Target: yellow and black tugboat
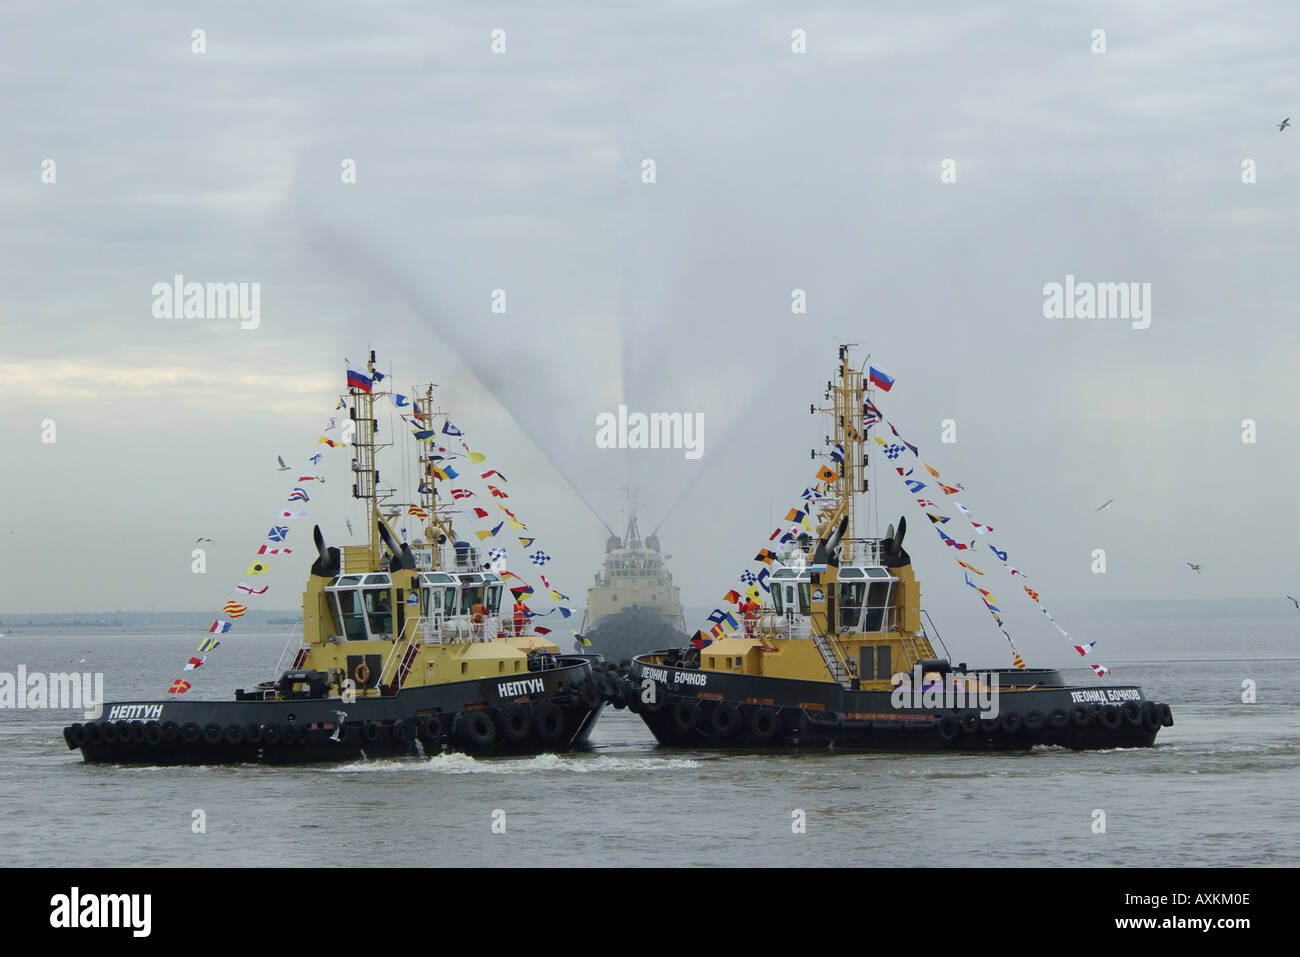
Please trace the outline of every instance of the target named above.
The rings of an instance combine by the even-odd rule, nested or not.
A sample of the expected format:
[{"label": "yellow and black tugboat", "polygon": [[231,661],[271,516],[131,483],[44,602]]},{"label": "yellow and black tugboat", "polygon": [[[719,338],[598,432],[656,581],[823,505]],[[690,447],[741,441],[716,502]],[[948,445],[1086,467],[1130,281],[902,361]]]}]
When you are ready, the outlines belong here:
[{"label": "yellow and black tugboat", "polygon": [[627,530],[621,539],[612,533],[607,540],[605,561],[588,593],[587,610],[583,630],[587,650],[598,654],[610,662],[628,663],[635,655],[684,643],[687,639],[679,590],[666,566],[657,533],[653,533],[642,540],[638,526],[634,499],[632,499]]},{"label": "yellow and black tugboat", "polygon": [[[288,670],[251,690],[236,690],[233,700],[188,700],[174,693],[189,686],[179,679],[166,699],[105,703],[102,720],[71,725],[64,732],[68,747],[80,750],[88,762],[164,764],[293,763],[436,753],[445,748],[477,754],[530,754],[571,750],[586,740],[603,706],[606,676],[593,674],[592,658],[565,654],[522,619],[501,616],[502,593],[508,583],[467,541],[459,540],[427,474],[438,474],[435,430],[416,430],[421,466],[418,502],[409,503],[403,520],[427,522],[417,543],[399,542],[391,524],[402,510],[381,505],[393,490],[380,490],[374,403],[379,391],[372,352],[366,371],[349,371],[353,494],[368,511],[368,544],[329,548],[318,524],[314,529],[316,551],[302,599],[302,641]],[[432,409],[432,387],[424,388],[424,419]],[[213,631],[228,630],[229,625],[218,621]]]},{"label": "yellow and black tugboat", "polygon": [[[698,632],[690,645],[635,657],[623,692],[661,744],[691,746],[815,745],[884,750],[1008,750],[1048,744],[1074,749],[1152,746],[1160,728],[1174,723],[1169,706],[1148,700],[1136,685],[1070,685],[1058,670],[1027,667],[1012,643],[1014,667],[976,670],[938,654],[924,625],[919,583],[904,545],[906,519],[877,539],[855,535],[855,501],[870,490],[870,429],[883,421],[867,383],[894,384],[887,374],[874,370],[869,378],[849,364],[848,347],[841,347],[835,381],[826,383],[829,459],[788,519],[799,523],[777,531],[756,559],[765,566],[758,576],[746,572],[747,594],[728,593],[737,611],[717,609],[710,632]],[[959,488],[931,481],[939,472],[917,458],[915,479],[898,453],[916,446],[878,439],[887,459],[916,495],[930,483],[949,495]],[[999,608],[969,574],[984,575],[973,563],[959,558],[1007,639]],[[917,498],[933,521],[948,521],[934,501]],[[940,531],[945,543],[965,551],[971,547]],[[1073,646],[1084,656],[1091,645]],[[1036,603],[1037,591],[1022,585]],[[1005,565],[1005,553],[990,545]],[[1099,676],[1109,669],[1092,665]]]}]

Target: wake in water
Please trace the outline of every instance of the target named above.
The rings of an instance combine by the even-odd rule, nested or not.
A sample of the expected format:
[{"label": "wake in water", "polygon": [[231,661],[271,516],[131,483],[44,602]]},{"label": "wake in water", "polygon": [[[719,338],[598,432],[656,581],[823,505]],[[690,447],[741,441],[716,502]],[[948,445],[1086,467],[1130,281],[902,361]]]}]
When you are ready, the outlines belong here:
[{"label": "wake in water", "polygon": [[591,773],[635,771],[659,771],[697,768],[698,762],[694,759],[543,754],[524,758],[475,758],[462,753],[450,752],[437,755],[427,760],[387,758],[322,768],[330,773],[389,772],[397,771],[450,774],[525,774],[551,772]]}]

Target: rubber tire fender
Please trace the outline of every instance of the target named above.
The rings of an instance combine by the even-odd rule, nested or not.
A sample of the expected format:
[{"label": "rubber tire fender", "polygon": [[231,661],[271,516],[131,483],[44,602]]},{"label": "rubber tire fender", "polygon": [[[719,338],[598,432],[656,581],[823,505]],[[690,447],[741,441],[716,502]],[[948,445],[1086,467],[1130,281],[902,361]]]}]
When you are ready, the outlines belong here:
[{"label": "rubber tire fender", "polygon": [[162,744],[164,738],[161,726],[157,721],[149,721],[144,727],[145,742],[152,746],[158,746]]},{"label": "rubber tire fender", "polygon": [[755,710],[749,721],[749,730],[754,740],[764,742],[772,740],[779,732],[781,728],[780,712],[774,708],[763,706]]},{"label": "rubber tire fender", "polygon": [[1001,729],[1007,733],[1015,733],[1022,729],[1023,723],[1023,717],[1017,712],[1007,712],[1001,715],[1000,720]]},{"label": "rubber tire fender", "polygon": [[180,727],[175,721],[166,721],[161,724],[162,739],[164,743],[172,743],[179,739],[180,733]]},{"label": "rubber tire fender", "polygon": [[701,723],[702,711],[698,700],[684,697],[677,701],[673,708],[672,715],[674,729],[680,734],[686,734],[696,731]]},{"label": "rubber tire fender", "polygon": [[252,744],[261,744],[264,738],[263,730],[261,724],[250,723],[243,729],[244,740]]},{"label": "rubber tire fender", "polygon": [[1119,708],[1112,705],[1106,705],[1098,712],[1098,722],[1105,729],[1109,731],[1114,731],[1119,729],[1122,725],[1124,720]]},{"label": "rubber tire fender", "polygon": [[1046,716],[1040,711],[1034,710],[1029,712],[1024,716],[1023,723],[1024,728],[1027,732],[1036,733],[1042,730],[1046,724]]},{"label": "rubber tire fender", "polygon": [[479,708],[462,712],[457,716],[454,726],[455,737],[464,745],[482,748],[490,746],[496,739],[496,724],[488,709]]},{"label": "rubber tire fender", "polygon": [[269,746],[274,746],[281,742],[283,735],[280,726],[274,723],[270,723],[262,727],[261,731],[263,743]]},{"label": "rubber tire fender", "polygon": [[214,723],[209,723],[204,727],[202,732],[205,742],[212,744],[220,743],[222,739],[222,728],[218,725]]},{"label": "rubber tire fender", "polygon": [[436,713],[420,717],[418,724],[417,733],[421,740],[428,744],[440,744],[446,730],[441,715]]},{"label": "rubber tire fender", "polygon": [[190,744],[198,743],[203,737],[203,730],[196,722],[188,722],[180,728],[180,738],[183,743]]},{"label": "rubber tire fender", "polygon": [[1170,727],[1174,725],[1174,720],[1170,706],[1166,702],[1159,705],[1160,720],[1163,727]]},{"label": "rubber tire fender", "polygon": [[937,732],[940,739],[946,742],[950,742],[955,739],[960,731],[960,724],[957,717],[953,714],[949,713],[945,713],[938,719],[937,726]]},{"label": "rubber tire fender", "polygon": [[1129,725],[1135,727],[1141,726],[1143,720],[1142,707],[1137,701],[1127,701],[1122,706],[1121,711],[1125,722]]},{"label": "rubber tire fender", "polygon": [[503,739],[514,744],[521,744],[527,741],[531,735],[532,725],[532,718],[530,709],[521,703],[513,702],[506,702],[498,711],[496,717],[497,730]]},{"label": "rubber tire fender", "polygon": [[640,703],[640,707],[644,712],[652,714],[659,713],[668,707],[671,703],[672,696],[665,684],[655,681],[654,686],[654,697],[652,702],[646,702],[642,697],[643,691],[639,686],[636,690],[637,699]]},{"label": "rubber tire fender", "polygon": [[1069,726],[1071,720],[1070,715],[1064,708],[1058,708],[1052,712],[1048,719],[1049,726],[1055,730],[1063,730]]},{"label": "rubber tire fender", "polygon": [[96,724],[92,722],[85,725],[84,730],[84,740],[87,745],[94,746],[102,743],[103,739],[102,729]]},{"label": "rubber tire fender", "polygon": [[1088,706],[1080,704],[1074,706],[1071,710],[1071,720],[1074,726],[1081,728],[1085,728],[1092,723],[1092,712]]},{"label": "rubber tire fender", "polygon": [[64,729],[64,737],[69,749],[75,750],[81,747],[86,741],[86,736],[84,726],[80,723],[75,723]]},{"label": "rubber tire fender", "polygon": [[741,723],[741,716],[738,706],[731,702],[723,701],[714,708],[710,720],[710,727],[714,734],[720,738],[728,738],[732,736],[739,730]]},{"label": "rubber tire fender", "polygon": [[392,726],[390,732],[391,737],[394,742],[403,745],[410,746],[413,742],[415,732],[410,721],[403,720],[395,722]]},{"label": "rubber tire fender", "polygon": [[1160,710],[1159,705],[1154,702],[1147,701],[1142,704],[1143,719],[1143,723],[1148,730],[1157,730],[1160,726]]},{"label": "rubber tire fender", "polygon": [[597,710],[604,704],[604,697],[595,677],[593,676],[580,684],[576,690],[579,702],[588,710]]},{"label": "rubber tire fender", "polygon": [[240,744],[243,740],[243,729],[237,724],[232,723],[226,726],[222,736],[226,743],[234,745]]},{"label": "rubber tire fender", "polygon": [[363,741],[368,744],[376,742],[379,738],[382,732],[379,723],[367,721],[362,724],[361,729],[361,733]]},{"label": "rubber tire fender", "polygon": [[972,735],[980,732],[980,717],[978,711],[972,710],[968,710],[961,713],[958,719],[962,732],[968,735]]},{"label": "rubber tire fender", "polygon": [[533,731],[538,740],[547,747],[554,747],[562,743],[566,730],[565,720],[561,709],[551,701],[543,700],[534,703],[532,710],[532,721]]}]

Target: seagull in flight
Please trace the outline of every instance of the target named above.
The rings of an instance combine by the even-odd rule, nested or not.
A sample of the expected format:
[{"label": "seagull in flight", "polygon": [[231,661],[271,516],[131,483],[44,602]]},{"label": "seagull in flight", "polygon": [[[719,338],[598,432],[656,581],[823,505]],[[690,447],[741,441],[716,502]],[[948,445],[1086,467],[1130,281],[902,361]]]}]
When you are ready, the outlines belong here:
[{"label": "seagull in flight", "polygon": [[282,456],[277,455],[277,459],[279,466],[279,470],[283,471],[291,469],[285,462]]},{"label": "seagull in flight", "polygon": [[1300,610],[1300,599],[1295,598],[1291,596],[1285,596],[1295,604],[1296,608]]},{"label": "seagull in flight", "polygon": [[88,652],[77,659],[71,659],[70,661],[73,663],[83,663],[91,656],[92,652]]},{"label": "seagull in flight", "polygon": [[350,519],[345,519],[345,522],[349,535],[353,535],[352,523],[351,525]]},{"label": "seagull in flight", "polygon": [[1201,570],[1201,565],[1197,563],[1192,563],[1188,562],[1187,565],[1194,571],[1199,574]]},{"label": "seagull in flight", "polygon": [[195,539],[195,543],[199,543],[204,542],[215,543],[211,538],[203,537]]},{"label": "seagull in flight", "polygon": [[1282,131],[1290,125],[1290,118],[1285,118],[1278,127],[1280,133]]},{"label": "seagull in flight", "polygon": [[1114,499],[1112,498],[1105,503],[1101,506],[1096,509],[1096,511],[1100,511],[1109,508],[1112,503],[1113,503]]}]

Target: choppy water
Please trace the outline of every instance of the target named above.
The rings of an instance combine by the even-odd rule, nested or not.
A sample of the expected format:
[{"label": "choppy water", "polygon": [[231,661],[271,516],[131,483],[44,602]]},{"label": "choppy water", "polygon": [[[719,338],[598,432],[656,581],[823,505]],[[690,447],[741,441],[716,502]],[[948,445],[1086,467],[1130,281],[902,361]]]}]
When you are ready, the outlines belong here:
[{"label": "choppy water", "polygon": [[[1294,865],[1300,857],[1296,797],[1300,784],[1300,618],[1270,612],[1245,621],[1187,609],[1154,616],[1119,611],[1109,627],[1140,630],[1145,661],[1113,661],[1119,680],[1139,682],[1150,696],[1172,703],[1177,724],[1161,732],[1157,748],[1083,753],[1041,748],[1024,755],[872,755],[817,751],[748,754],[660,750],[634,714],[606,709],[589,753],[519,759],[475,759],[457,755],[294,768],[121,768],[84,765],[60,738],[68,711],[0,712],[0,865],[612,865],[1230,865]],[[0,671],[59,671],[90,650],[86,665],[104,670],[110,698],[159,694],[194,637],[162,634],[128,636],[96,629],[80,633],[23,633],[0,641]],[[230,636],[221,651],[222,684],[231,687],[266,677],[283,643],[283,634]],[[1241,681],[1257,681],[1259,702],[1241,703]],[[207,833],[191,833],[193,809],[205,811]],[[806,812],[807,832],[792,833],[792,811]],[[1091,831],[1095,808],[1106,813],[1106,834]],[[492,832],[496,810],[505,811],[505,834]],[[1238,634],[1227,649],[1212,638]]]}]

